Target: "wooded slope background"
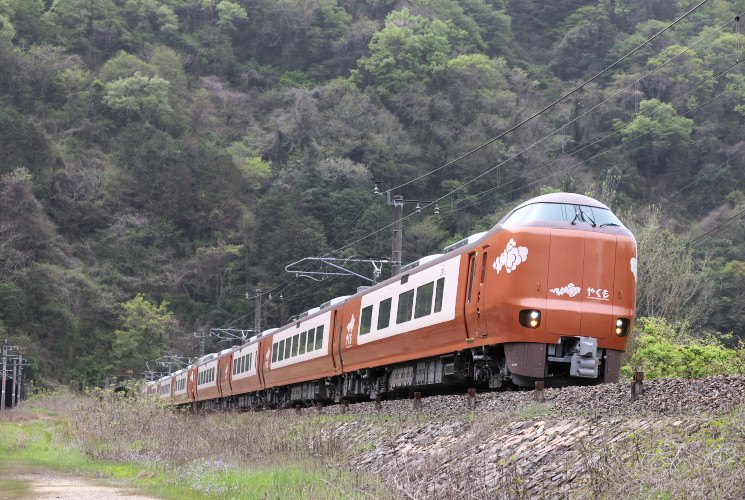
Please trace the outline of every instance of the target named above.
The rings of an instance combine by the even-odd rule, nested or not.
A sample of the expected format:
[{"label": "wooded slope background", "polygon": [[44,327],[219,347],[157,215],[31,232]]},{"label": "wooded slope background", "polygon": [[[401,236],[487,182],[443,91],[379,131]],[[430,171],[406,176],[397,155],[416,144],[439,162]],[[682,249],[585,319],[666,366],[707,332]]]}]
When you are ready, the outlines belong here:
[{"label": "wooded slope background", "polygon": [[[384,198],[372,195],[374,179],[395,187],[433,170],[497,136],[615,62],[699,2],[691,0],[421,0],[417,1],[281,0],[0,0],[0,337],[22,347],[41,377],[100,385],[108,374],[138,374],[160,354],[199,355],[199,338],[213,328],[252,328],[255,288],[274,290],[263,326],[277,326],[285,319],[366,283],[354,277],[317,282],[284,273],[285,265],[309,255],[390,256],[390,228],[360,240],[390,223],[392,214]],[[557,190],[587,193],[612,206],[640,240],[639,315],[663,317],[680,328],[745,335],[744,124],[745,113],[744,38],[735,17],[745,11],[745,1],[710,0],[674,27],[547,112],[476,153],[399,189],[407,200],[441,200],[437,216],[431,206],[405,220],[404,261],[439,252],[448,243],[492,226],[511,206],[536,195]],[[208,338],[207,351],[227,346]],[[696,239],[726,221],[720,232]],[[371,265],[355,270],[370,275]]]}]

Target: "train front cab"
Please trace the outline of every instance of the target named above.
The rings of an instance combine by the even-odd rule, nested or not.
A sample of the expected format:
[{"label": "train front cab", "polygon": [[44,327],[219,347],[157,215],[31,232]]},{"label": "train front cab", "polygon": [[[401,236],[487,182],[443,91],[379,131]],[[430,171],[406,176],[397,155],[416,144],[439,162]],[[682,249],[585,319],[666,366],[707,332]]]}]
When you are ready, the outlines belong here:
[{"label": "train front cab", "polygon": [[605,205],[582,195],[557,193],[536,198],[516,208],[501,221],[492,235],[466,258],[468,276],[464,314],[470,341],[480,344],[502,344],[506,369],[516,385],[531,387],[538,380],[544,380],[547,386],[618,381],[621,355],[626,348],[634,317],[636,290],[636,242],[631,234]]}]

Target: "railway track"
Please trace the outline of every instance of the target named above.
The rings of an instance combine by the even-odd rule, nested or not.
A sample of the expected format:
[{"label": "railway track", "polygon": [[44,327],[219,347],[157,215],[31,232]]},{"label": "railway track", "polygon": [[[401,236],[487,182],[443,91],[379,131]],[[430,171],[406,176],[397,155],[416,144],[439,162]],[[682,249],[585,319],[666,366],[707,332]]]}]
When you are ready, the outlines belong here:
[{"label": "railway track", "polygon": [[473,414],[491,414],[528,412],[537,405],[543,405],[557,418],[592,418],[621,416],[630,417],[712,414],[728,412],[737,406],[745,404],[745,374],[735,374],[693,379],[656,379],[643,382],[643,392],[633,401],[631,383],[617,383],[544,390],[543,403],[537,403],[534,391],[508,391],[480,393],[475,396],[475,409],[469,408],[469,397],[466,393],[460,394],[422,397],[416,409],[414,399],[401,399],[383,400],[379,404],[374,401],[313,407],[299,407],[269,411],[283,413],[338,415],[386,415],[390,416],[416,414],[440,418],[455,417]]}]

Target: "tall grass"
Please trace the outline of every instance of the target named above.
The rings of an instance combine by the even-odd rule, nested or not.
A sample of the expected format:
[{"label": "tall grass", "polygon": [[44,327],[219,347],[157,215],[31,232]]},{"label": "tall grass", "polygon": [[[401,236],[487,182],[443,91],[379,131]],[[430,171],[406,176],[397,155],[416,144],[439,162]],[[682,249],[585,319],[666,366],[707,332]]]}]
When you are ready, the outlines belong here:
[{"label": "tall grass", "polygon": [[169,407],[154,398],[125,398],[101,392],[83,401],[65,425],[66,438],[86,455],[99,460],[140,464],[145,476],[165,473],[195,493],[210,497],[231,498],[385,498],[394,496],[381,480],[373,474],[347,472],[344,466],[350,452],[349,448],[329,430],[339,418],[318,416],[299,418],[274,412],[259,413],[217,412],[208,414],[194,413]]}]

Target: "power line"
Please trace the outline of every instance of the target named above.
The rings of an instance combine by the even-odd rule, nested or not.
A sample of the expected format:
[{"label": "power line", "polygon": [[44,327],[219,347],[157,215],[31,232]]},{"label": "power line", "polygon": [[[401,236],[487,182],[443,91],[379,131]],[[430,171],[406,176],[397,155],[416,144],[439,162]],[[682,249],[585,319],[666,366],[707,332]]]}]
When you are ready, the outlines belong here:
[{"label": "power line", "polygon": [[660,204],[665,203],[673,197],[684,190],[701,180],[709,176],[723,167],[727,165],[734,160],[744,155],[745,153],[745,149],[737,154],[729,158],[723,162],[709,170],[695,179],[685,186],[675,191],[668,196],[664,199],[660,201]]},{"label": "power line", "polygon": [[[424,207],[425,208],[444,199],[491,172],[510,161],[518,157],[536,145],[547,139],[566,126],[565,124],[561,127],[556,129],[551,133],[536,141],[516,154],[473,178],[447,193],[441,197],[434,200],[429,204]],[[626,90],[630,87],[674,60],[684,54],[684,51],[677,54],[647,73],[636,81],[625,87],[612,96],[606,99],[570,122],[570,124],[585,116],[610,100],[616,97]],[[453,161],[448,164],[401,185],[380,193],[381,195],[395,190],[419,179],[425,176],[435,172],[465,157],[482,148],[486,145],[498,139],[515,128],[513,128],[496,138]],[[331,251],[325,255],[330,255],[335,252],[342,250],[382,231],[392,227],[394,224],[389,224],[370,233],[346,245]],[[661,31],[635,49],[637,50],[656,37],[673,26],[706,2],[706,1],[700,3]],[[692,47],[700,43],[713,34],[721,30],[733,21],[729,21],[715,30],[708,34],[691,46]],[[632,54],[634,50],[604,70],[606,71],[625,58]],[[576,89],[577,90],[591,81],[589,80]],[[412,216],[413,213],[403,217],[404,220]],[[547,109],[554,105],[557,101],[545,108]],[[596,79],[602,72],[595,76]],[[575,91],[573,91],[566,95],[569,95]],[[592,159],[600,155],[595,155]],[[588,160],[577,165],[584,163]],[[624,144],[630,141],[626,141]]]},{"label": "power line", "polygon": [[[711,75],[700,82],[687,88],[682,90],[670,98],[668,102],[660,101],[651,108],[642,113],[641,116],[651,116],[657,112],[658,108],[664,104],[670,104],[688,95],[694,91],[700,88],[710,81],[718,78],[741,64],[745,61],[739,61],[715,74]],[[532,170],[528,173],[536,172],[555,164],[563,158],[568,158],[613,136],[621,132],[618,126],[611,130],[607,129],[597,134],[582,145],[578,146],[574,149],[563,154],[557,158],[546,163]],[[515,178],[505,183],[495,186],[457,201],[458,204],[463,203],[472,198],[478,198],[514,182],[519,178]],[[647,73],[644,77],[627,86],[609,98],[611,99],[617,96],[632,85],[649,75],[651,73]],[[630,123],[639,115],[637,115],[625,121],[625,125]],[[478,205],[480,201],[464,207],[466,208]],[[594,109],[608,101],[607,99],[590,110]],[[555,131],[543,138],[542,141],[554,134]],[[729,92],[739,87],[739,85],[729,90]],[[655,71],[661,67],[662,66],[658,66]],[[671,59],[666,62],[673,61]]]},{"label": "power line", "polygon": [[495,137],[468,152],[445,164],[391,189],[388,191],[394,191],[419,180],[443,169],[447,168],[481,150],[531,121],[594,81],[620,63],[673,27],[710,0],[702,0],[702,1],[656,34],[604,69],[572,90],[557,99],[537,112]]},{"label": "power line", "polygon": [[742,210],[723,222],[719,224],[705,233],[693,239],[687,243],[687,246],[696,248],[714,237],[732,228],[738,221],[737,219],[741,217],[745,214],[745,209]]},{"label": "power line", "polygon": [[[703,0],[684,14],[657,33],[606,68],[588,80],[521,122],[494,138],[453,160],[431,171],[388,190],[393,191],[417,181],[431,174],[450,166],[482,149],[529,122],[588,85],[670,29],[709,1]],[[465,183],[422,208],[442,200],[467,186],[511,160],[516,158],[568,125],[577,121],[626,90],[665,65],[673,61],[685,52],[680,52],[643,76],[636,81],[577,117],[568,123],[499,164],[471,179]],[[354,241],[324,254],[327,256],[351,246],[391,227],[393,224],[388,224]],[[355,223],[376,198],[374,196],[362,209],[358,214],[329,244],[330,246]],[[272,293],[286,284],[285,289],[293,284],[297,278],[281,283],[267,293]],[[696,45],[731,23],[730,21],[693,44],[690,48]],[[617,148],[613,148],[605,152],[570,167],[572,168]],[[608,135],[577,150],[580,151],[608,137]],[[638,136],[622,143],[624,145],[640,136]],[[230,323],[234,323],[248,316],[246,315]],[[402,218],[407,219],[415,214],[410,214]],[[538,169],[550,166],[553,162]],[[473,206],[479,203],[468,205]]]},{"label": "power line", "polygon": [[[615,150],[622,148],[631,142],[658,129],[660,127],[656,127],[648,130],[604,151],[600,152],[585,160],[580,161],[558,172],[552,173],[534,181],[527,183],[526,186],[530,186],[549,178],[559,174],[565,173],[581,165],[589,162]],[[700,105],[693,108],[681,116],[684,116],[695,111],[716,99],[738,88],[739,86],[725,91],[713,97]],[[517,188],[505,194],[510,194],[518,190],[520,188]]]},{"label": "power line", "polygon": [[[563,158],[568,158],[617,134],[621,131],[619,126],[612,130],[603,132],[590,139],[590,141],[579,147],[562,155],[558,158],[546,163],[527,172],[529,174],[545,169],[555,164]],[[738,61],[727,68],[697,84],[683,90],[671,98],[669,102],[661,101],[653,107],[643,113],[642,116],[650,116],[663,104],[670,104],[688,95],[702,86],[710,80],[720,77],[745,61]],[[458,201],[459,204],[475,197],[477,198],[514,182],[519,178],[515,178],[500,185],[486,190]],[[738,85],[728,89],[709,100],[682,114],[683,117],[689,114],[715,99],[740,88],[743,85]],[[614,149],[610,149],[572,166],[570,169],[596,158]],[[525,151],[525,149],[519,153],[489,170],[488,172],[492,171]],[[656,129],[652,129],[646,132],[626,141],[623,145]],[[467,208],[475,206],[483,202],[476,202],[461,208]],[[638,115],[627,120],[625,124],[631,123]],[[550,175],[538,180],[544,180],[553,175]],[[512,190],[505,194],[510,194],[516,190]],[[550,137],[552,133],[540,140]],[[457,210],[450,210],[451,213]]]}]

